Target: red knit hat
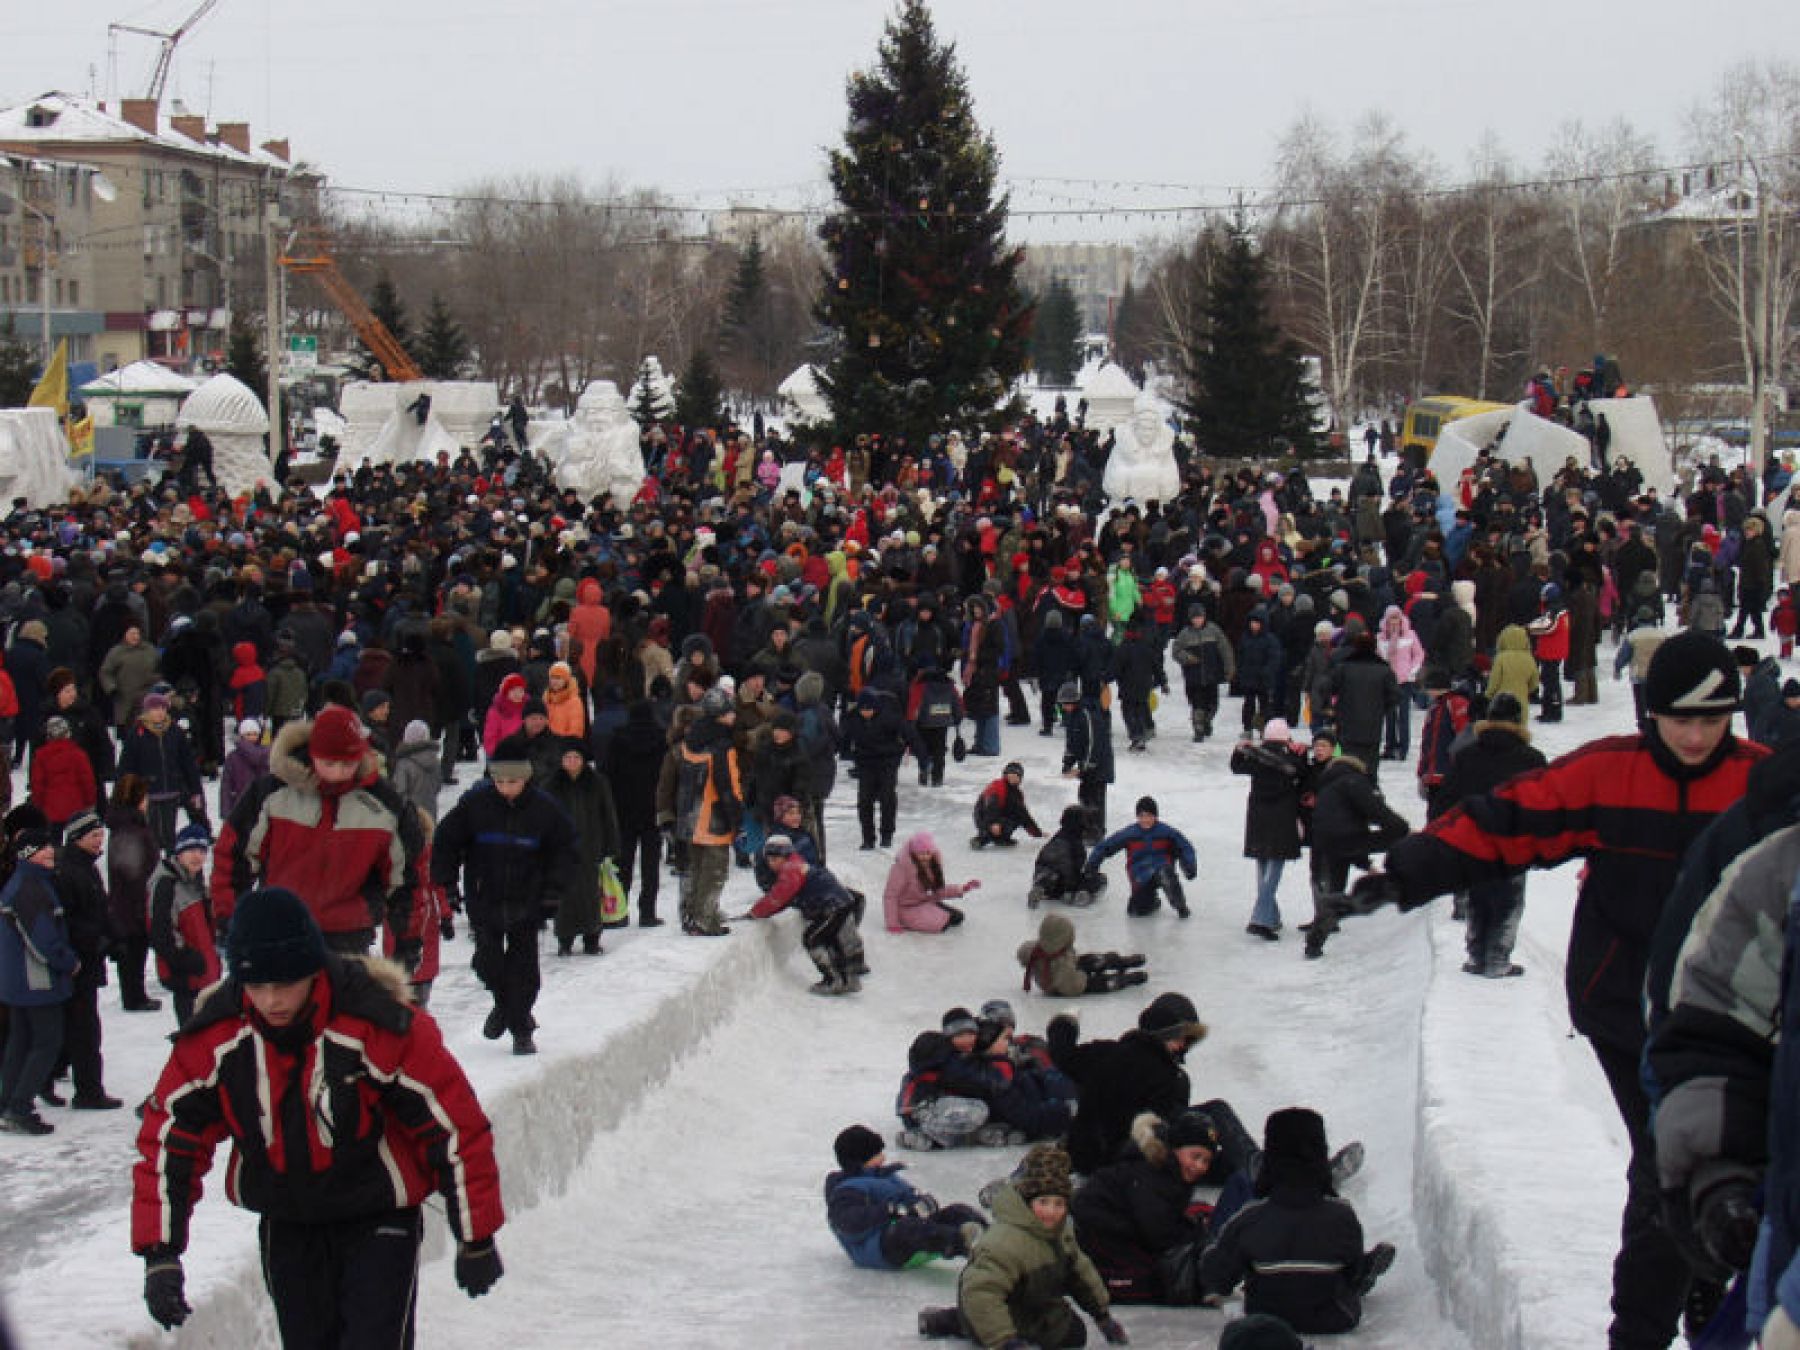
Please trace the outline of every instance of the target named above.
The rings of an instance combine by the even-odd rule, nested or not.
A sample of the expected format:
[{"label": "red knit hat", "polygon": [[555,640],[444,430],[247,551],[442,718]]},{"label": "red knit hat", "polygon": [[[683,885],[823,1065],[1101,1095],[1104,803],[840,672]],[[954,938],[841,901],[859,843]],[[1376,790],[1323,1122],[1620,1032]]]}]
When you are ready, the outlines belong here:
[{"label": "red knit hat", "polygon": [[349,709],[333,705],[320,712],[314,722],[308,746],[309,757],[314,761],[360,761],[368,749],[367,737],[359,720]]}]

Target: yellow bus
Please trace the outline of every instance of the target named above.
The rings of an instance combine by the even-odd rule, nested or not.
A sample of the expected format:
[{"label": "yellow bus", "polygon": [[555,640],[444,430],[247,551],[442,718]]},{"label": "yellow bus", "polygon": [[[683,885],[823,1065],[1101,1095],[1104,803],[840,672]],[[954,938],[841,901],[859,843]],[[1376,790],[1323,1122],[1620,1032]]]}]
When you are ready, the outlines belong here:
[{"label": "yellow bus", "polygon": [[1404,418],[1399,450],[1401,457],[1411,463],[1422,465],[1428,462],[1443,427],[1451,422],[1480,413],[1505,409],[1514,405],[1465,398],[1459,396],[1441,395],[1422,399],[1408,407]]}]

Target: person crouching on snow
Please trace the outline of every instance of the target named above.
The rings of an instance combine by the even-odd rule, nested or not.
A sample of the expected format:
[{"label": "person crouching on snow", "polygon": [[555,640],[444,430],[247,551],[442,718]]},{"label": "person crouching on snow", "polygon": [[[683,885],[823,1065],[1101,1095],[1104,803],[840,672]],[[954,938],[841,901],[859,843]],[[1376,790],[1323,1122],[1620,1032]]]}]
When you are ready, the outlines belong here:
[{"label": "person crouching on snow", "polygon": [[1056,831],[1039,851],[1034,862],[1033,884],[1028,894],[1028,907],[1035,909],[1047,899],[1058,900],[1079,907],[1091,906],[1104,891],[1107,883],[1103,874],[1085,868],[1091,819],[1089,809],[1075,803],[1065,808]]},{"label": "person crouching on snow", "polygon": [[1053,913],[1043,917],[1037,939],[1019,945],[1016,958],[1025,971],[1024,984],[1028,992],[1034,984],[1051,996],[1074,997],[1089,993],[1107,993],[1147,982],[1147,975],[1142,969],[1147,959],[1141,954],[1121,955],[1116,952],[1079,954],[1074,949],[1075,932],[1073,923],[1065,915]]},{"label": "person crouching on snow", "polygon": [[1015,761],[1007,764],[1001,775],[980,794],[973,809],[975,833],[970,846],[978,850],[987,846],[1012,847],[1017,843],[1013,836],[1022,828],[1033,838],[1043,838],[1043,833],[1027,807],[1022,790],[1023,765]]},{"label": "person crouching on snow", "polygon": [[765,842],[762,852],[772,867],[779,863],[774,884],[746,915],[751,919],[769,918],[794,904],[805,918],[802,944],[822,976],[808,991],[817,995],[832,996],[860,992],[861,942],[857,932],[854,897],[826,867],[810,865],[794,851],[792,843],[785,835],[774,835]]},{"label": "person crouching on snow", "polygon": [[958,884],[946,882],[941,854],[930,833],[918,832],[910,838],[890,868],[883,895],[886,928],[891,932],[912,931],[935,933],[963,923],[964,911],[947,903],[948,899],[960,897],[980,887],[979,878]]},{"label": "person crouching on snow", "polygon": [[1271,1113],[1265,1125],[1263,1153],[1255,1181],[1257,1199],[1230,1217],[1200,1260],[1200,1282],[1207,1296],[1216,1301],[1244,1282],[1246,1312],[1279,1316],[1301,1334],[1333,1334],[1355,1329],[1362,1317],[1361,1300],[1394,1262],[1395,1248],[1384,1242],[1365,1252],[1361,1226],[1351,1205],[1337,1196],[1322,1116],[1306,1108],[1291,1108]]},{"label": "person crouching on snow", "polygon": [[1088,871],[1097,871],[1106,858],[1121,850],[1126,851],[1131,891],[1127,911],[1132,916],[1150,915],[1160,907],[1160,892],[1167,892],[1172,907],[1183,920],[1191,915],[1176,872],[1177,864],[1190,882],[1197,877],[1197,860],[1191,844],[1184,834],[1159,820],[1156,799],[1145,795],[1136,802],[1136,822],[1114,833],[1093,848],[1085,864]]},{"label": "person crouching on snow", "polygon": [[923,1309],[919,1315],[919,1333],[926,1337],[965,1337],[987,1347],[1011,1346],[1076,1347],[1086,1344],[1087,1332],[1064,1295],[1070,1295],[1093,1318],[1108,1344],[1129,1344],[1127,1331],[1111,1316],[1109,1294],[1092,1261],[1081,1251],[1067,1218],[1071,1187],[1069,1155],[1058,1146],[1045,1144],[1031,1149],[1014,1178],[999,1188],[994,1204],[995,1224],[977,1243],[959,1282],[957,1307]]},{"label": "person crouching on snow", "polygon": [[856,1266],[870,1269],[903,1270],[935,1260],[967,1256],[987,1224],[975,1207],[959,1203],[940,1207],[934,1197],[916,1190],[900,1173],[905,1164],[887,1162],[883,1138],[876,1132],[859,1124],[845,1128],[833,1143],[839,1169],[828,1174],[824,1184],[828,1221],[834,1236]]}]

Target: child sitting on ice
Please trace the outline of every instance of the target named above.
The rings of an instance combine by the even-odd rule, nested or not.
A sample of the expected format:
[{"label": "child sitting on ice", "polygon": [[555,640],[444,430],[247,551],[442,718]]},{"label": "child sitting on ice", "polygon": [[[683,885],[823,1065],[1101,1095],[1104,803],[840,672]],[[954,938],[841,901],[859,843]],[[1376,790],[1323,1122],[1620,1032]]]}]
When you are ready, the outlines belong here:
[{"label": "child sitting on ice", "polygon": [[839,1169],[828,1174],[824,1186],[828,1220],[833,1234],[855,1265],[870,1269],[901,1270],[934,1260],[966,1256],[987,1224],[975,1207],[959,1204],[940,1207],[934,1198],[917,1190],[899,1174],[905,1165],[886,1161],[884,1141],[876,1131],[854,1124],[838,1134],[833,1146]]},{"label": "child sitting on ice", "polygon": [[1028,992],[1034,983],[1050,996],[1075,997],[1089,993],[1107,993],[1147,982],[1147,975],[1142,969],[1147,959],[1141,954],[1121,955],[1115,952],[1079,954],[1074,949],[1075,931],[1070,918],[1054,912],[1043,917],[1037,939],[1019,945],[1016,958],[1025,971],[1024,986]]},{"label": "child sitting on ice", "polygon": [[[974,1144],[977,1132],[988,1123],[989,1106],[979,1094],[981,1085],[967,1082],[962,1063],[963,1055],[973,1048],[977,1025],[967,1010],[953,1009],[944,1019],[945,1030],[924,1032],[916,1037],[908,1052],[908,1067],[896,1099],[896,1112],[903,1124],[896,1141],[904,1148],[923,1151]],[[959,1052],[953,1037],[966,1038],[966,1049]]]},{"label": "child sitting on ice", "polygon": [[1139,798],[1136,804],[1136,821],[1107,837],[1093,848],[1085,863],[1088,871],[1097,871],[1106,858],[1123,849],[1127,855],[1127,872],[1132,886],[1126,913],[1135,916],[1149,915],[1161,907],[1160,893],[1166,892],[1171,905],[1179,917],[1186,919],[1191,915],[1176,871],[1177,865],[1190,882],[1197,877],[1197,860],[1191,844],[1183,833],[1160,821],[1156,799],[1147,795]]},{"label": "child sitting on ice", "polygon": [[1078,1246],[1066,1213],[1072,1191],[1069,1155],[1057,1145],[1034,1146],[1011,1181],[999,1188],[994,1201],[995,1223],[976,1245],[960,1279],[956,1307],[924,1309],[919,1315],[919,1333],[926,1337],[966,1337],[983,1346],[1071,1347],[1086,1344],[1087,1333],[1065,1295],[1072,1297],[1091,1316],[1108,1343],[1118,1345],[1130,1341],[1125,1329],[1111,1316],[1109,1295],[1094,1265]]},{"label": "child sitting on ice", "polygon": [[1364,1252],[1362,1229],[1352,1206],[1337,1196],[1322,1116],[1306,1108],[1290,1108],[1272,1113],[1266,1122],[1263,1151],[1253,1188],[1258,1198],[1231,1216],[1200,1260],[1202,1290],[1215,1301],[1245,1283],[1245,1311],[1276,1315],[1302,1334],[1333,1334],[1355,1329],[1362,1317],[1361,1300],[1394,1262],[1395,1248],[1384,1242]]},{"label": "child sitting on ice", "polygon": [[1016,844],[1014,836],[1021,828],[1033,838],[1041,838],[1043,833],[1027,807],[1022,789],[1023,765],[1015,761],[1007,764],[1001,774],[979,796],[973,809],[973,819],[976,832],[970,846],[978,850],[987,846],[1012,847]]},{"label": "child sitting on ice", "polygon": [[805,918],[801,943],[822,976],[808,991],[827,997],[860,992],[862,945],[857,932],[854,897],[827,868],[807,864],[785,835],[773,835],[764,843],[763,855],[777,871],[775,882],[746,915],[750,920],[772,917],[793,904]]},{"label": "child sitting on ice", "polygon": [[1056,831],[1039,851],[1034,863],[1033,883],[1028,896],[1028,907],[1035,908],[1048,899],[1061,901],[1079,907],[1091,906],[1105,890],[1107,880],[1102,873],[1086,870],[1087,845],[1086,837],[1090,827],[1090,813],[1086,807],[1076,804],[1065,807]]},{"label": "child sitting on ice", "polygon": [[889,870],[883,897],[886,928],[891,932],[914,931],[937,933],[963,922],[964,911],[946,902],[981,887],[978,878],[961,884],[946,882],[942,857],[931,834],[921,831],[911,836]]}]

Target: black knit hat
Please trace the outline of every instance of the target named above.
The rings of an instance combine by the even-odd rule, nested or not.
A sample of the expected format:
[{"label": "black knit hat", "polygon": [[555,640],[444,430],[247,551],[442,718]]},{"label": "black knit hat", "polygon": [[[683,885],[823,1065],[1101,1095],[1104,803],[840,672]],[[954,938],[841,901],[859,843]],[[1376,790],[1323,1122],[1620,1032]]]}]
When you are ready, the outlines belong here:
[{"label": "black knit hat", "polygon": [[1179,1114],[1168,1124],[1165,1134],[1165,1142],[1171,1151],[1182,1147],[1202,1146],[1215,1151],[1219,1148],[1217,1127],[1210,1115],[1201,1110],[1187,1110]]},{"label": "black knit hat", "polygon": [[1315,1163],[1328,1161],[1328,1146],[1324,1122],[1319,1113],[1310,1109],[1297,1107],[1278,1110],[1270,1114],[1265,1123],[1264,1150],[1268,1157],[1296,1162]]},{"label": "black knit hat", "polygon": [[1523,725],[1524,713],[1522,705],[1517,697],[1510,693],[1503,692],[1495,695],[1488,705],[1486,720],[1491,722]]},{"label": "black knit hat", "polygon": [[90,832],[104,828],[104,823],[98,814],[90,809],[79,813],[70,820],[64,830],[64,843],[73,844]]},{"label": "black knit hat", "polygon": [[289,983],[315,973],[325,966],[327,955],[324,939],[314,918],[298,895],[284,888],[272,887],[250,891],[239,903],[232,918],[227,939],[227,969],[240,984]]},{"label": "black knit hat", "polygon": [[978,1032],[978,1021],[968,1009],[958,1006],[950,1009],[942,1016],[940,1028],[943,1034],[951,1037],[970,1032]]},{"label": "black knit hat", "polygon": [[859,1124],[845,1128],[834,1141],[834,1152],[840,1168],[847,1172],[859,1170],[885,1151],[885,1143],[879,1133]]},{"label": "black knit hat", "polygon": [[1659,645],[1651,659],[1645,683],[1645,702],[1649,713],[1669,716],[1706,717],[1728,714],[1738,708],[1741,690],[1739,672],[1728,648],[1716,637],[1690,630],[1672,636]]},{"label": "black knit hat", "polygon": [[21,861],[29,861],[32,856],[43,849],[52,847],[54,842],[51,834],[47,829],[35,828],[26,828],[14,835],[12,842],[12,850],[16,858]]},{"label": "black knit hat", "polygon": [[1159,816],[1158,804],[1153,796],[1145,795],[1137,800],[1134,810],[1134,814],[1148,813],[1154,816]]}]

